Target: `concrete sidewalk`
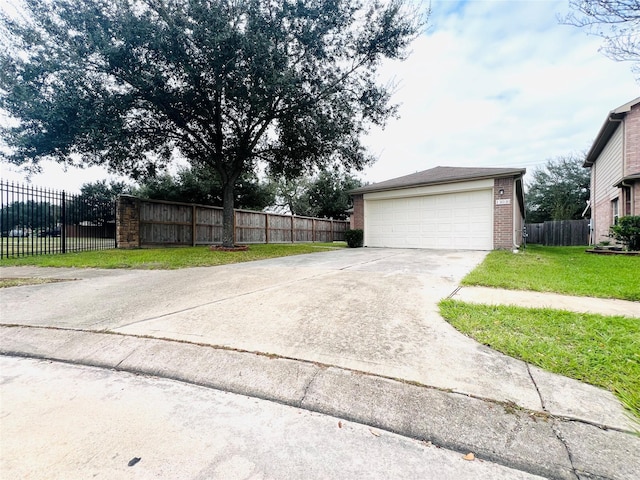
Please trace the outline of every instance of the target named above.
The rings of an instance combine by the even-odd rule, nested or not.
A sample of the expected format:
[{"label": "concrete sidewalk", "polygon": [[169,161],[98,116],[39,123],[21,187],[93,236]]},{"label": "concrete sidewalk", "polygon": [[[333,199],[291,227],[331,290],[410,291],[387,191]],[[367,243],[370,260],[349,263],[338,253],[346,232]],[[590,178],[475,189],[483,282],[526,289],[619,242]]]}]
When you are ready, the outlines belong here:
[{"label": "concrete sidewalk", "polygon": [[2,276],[44,276],[71,281],[1,290],[2,318],[0,352],[7,355],[30,356],[159,376],[271,400],[366,424],[463,452],[472,450],[481,458],[551,478],[576,478],[581,475],[609,478],[633,478],[640,469],[638,437],[630,433],[640,428],[611,393],[558,375],[554,375],[494,351],[460,334],[439,316],[437,302],[448,296],[461,299],[473,289],[456,290],[459,280],[485,258],[482,252],[351,249],[226,266],[169,271],[109,271],[68,269],[2,268]]},{"label": "concrete sidewalk", "polygon": [[623,316],[640,318],[640,302],[625,301],[625,300],[570,296],[547,292],[539,292],[515,290],[509,290],[472,286],[463,286],[455,291],[451,298],[465,302],[494,305],[512,305],[530,308],[545,308],[570,311],[580,313],[594,313],[609,316]]}]

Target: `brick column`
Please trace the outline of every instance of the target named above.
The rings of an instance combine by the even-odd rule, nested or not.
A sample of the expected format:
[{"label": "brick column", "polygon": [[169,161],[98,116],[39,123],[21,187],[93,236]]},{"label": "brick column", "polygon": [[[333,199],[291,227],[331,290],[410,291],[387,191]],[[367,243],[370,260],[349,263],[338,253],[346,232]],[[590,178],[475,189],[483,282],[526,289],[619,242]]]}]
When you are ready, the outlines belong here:
[{"label": "brick column", "polygon": [[[493,227],[494,231],[494,249],[512,249],[514,246],[514,221],[513,216],[514,202],[518,202],[514,195],[514,177],[500,178],[494,180],[494,223]],[[500,190],[505,191],[500,196]],[[509,199],[509,203],[505,202]]]},{"label": "brick column", "polygon": [[140,201],[135,197],[127,195],[122,195],[118,197],[116,212],[116,238],[118,248],[140,248]]},{"label": "brick column", "polygon": [[363,194],[353,195],[353,211],[352,220],[351,224],[353,229],[364,229],[364,203]]}]

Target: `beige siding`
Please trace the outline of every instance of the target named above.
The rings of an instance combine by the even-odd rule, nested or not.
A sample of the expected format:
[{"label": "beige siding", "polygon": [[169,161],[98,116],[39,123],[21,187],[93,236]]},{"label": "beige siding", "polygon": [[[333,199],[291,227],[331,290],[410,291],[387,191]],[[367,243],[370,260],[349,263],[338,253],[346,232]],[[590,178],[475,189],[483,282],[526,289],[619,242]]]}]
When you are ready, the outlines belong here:
[{"label": "beige siding", "polygon": [[619,189],[613,186],[617,182],[623,177],[623,126],[621,125],[615,132],[602,152],[595,162],[592,168],[592,176],[594,185],[592,185],[592,198],[595,204],[592,208],[595,224],[594,241],[597,242],[608,239],[609,227],[613,223],[611,207],[611,200],[618,196]]},{"label": "beige siding", "polygon": [[623,128],[619,127],[614,134],[594,164],[596,179],[596,185],[595,200],[598,202],[605,199],[609,201],[618,194],[618,189],[613,185],[621,179],[623,175],[622,165],[623,151]]}]

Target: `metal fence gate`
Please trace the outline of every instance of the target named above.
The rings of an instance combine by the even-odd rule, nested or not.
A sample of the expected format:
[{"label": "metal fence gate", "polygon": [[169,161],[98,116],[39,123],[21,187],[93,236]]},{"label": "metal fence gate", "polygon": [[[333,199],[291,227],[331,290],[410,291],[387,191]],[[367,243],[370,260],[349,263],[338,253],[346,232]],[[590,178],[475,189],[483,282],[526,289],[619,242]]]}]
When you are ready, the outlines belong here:
[{"label": "metal fence gate", "polygon": [[99,198],[89,195],[74,195],[61,191],[51,190],[0,181],[0,258],[109,249],[116,247],[116,219],[115,200]]}]

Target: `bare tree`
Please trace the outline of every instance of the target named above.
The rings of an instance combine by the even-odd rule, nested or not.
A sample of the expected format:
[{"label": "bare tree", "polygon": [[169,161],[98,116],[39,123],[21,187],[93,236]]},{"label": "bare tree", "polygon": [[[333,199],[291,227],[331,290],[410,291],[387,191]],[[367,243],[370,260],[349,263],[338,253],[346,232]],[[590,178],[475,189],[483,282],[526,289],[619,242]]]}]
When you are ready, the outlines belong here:
[{"label": "bare tree", "polygon": [[632,68],[640,81],[640,0],[568,0],[572,12],[561,19],[562,23],[587,29],[590,34],[602,37],[605,42],[600,50],[615,61],[630,61],[634,63]]}]

